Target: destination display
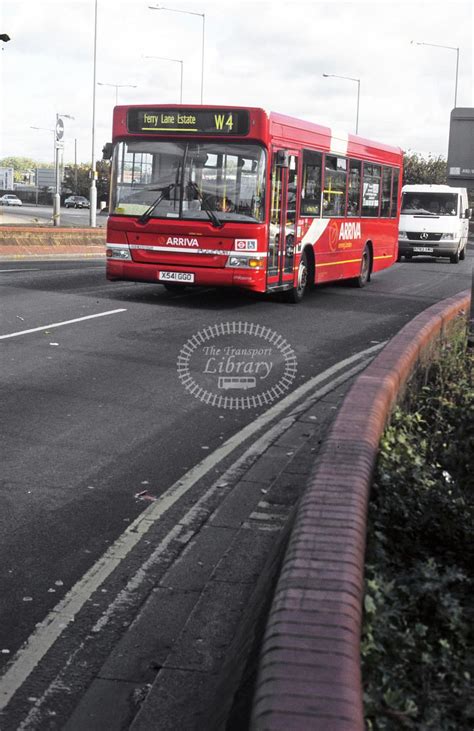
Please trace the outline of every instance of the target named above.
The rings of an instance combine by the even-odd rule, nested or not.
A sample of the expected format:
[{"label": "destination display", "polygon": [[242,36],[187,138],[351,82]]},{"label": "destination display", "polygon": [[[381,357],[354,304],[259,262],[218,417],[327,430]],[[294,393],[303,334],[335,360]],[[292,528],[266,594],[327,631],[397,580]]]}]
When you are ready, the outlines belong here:
[{"label": "destination display", "polygon": [[160,133],[177,134],[181,133],[205,135],[246,135],[249,131],[249,112],[245,110],[211,109],[205,110],[168,109],[159,108],[145,108],[141,109],[129,109],[127,117],[127,127],[129,132],[145,134]]}]

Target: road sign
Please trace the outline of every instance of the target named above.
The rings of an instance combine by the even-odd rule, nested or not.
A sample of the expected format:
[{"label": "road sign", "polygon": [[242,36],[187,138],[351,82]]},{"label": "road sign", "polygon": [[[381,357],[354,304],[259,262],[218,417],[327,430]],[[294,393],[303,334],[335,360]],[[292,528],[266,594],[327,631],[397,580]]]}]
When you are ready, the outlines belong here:
[{"label": "road sign", "polygon": [[56,126],[56,142],[57,142],[61,141],[64,135],[64,123],[62,119],[58,117],[57,119]]}]

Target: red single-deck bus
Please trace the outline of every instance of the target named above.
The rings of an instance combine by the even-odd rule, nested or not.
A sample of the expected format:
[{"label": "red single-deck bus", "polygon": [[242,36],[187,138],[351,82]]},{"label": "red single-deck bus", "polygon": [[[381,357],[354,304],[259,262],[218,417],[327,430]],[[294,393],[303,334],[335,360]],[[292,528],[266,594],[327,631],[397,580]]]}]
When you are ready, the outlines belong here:
[{"label": "red single-deck bus", "polygon": [[258,292],[285,291],[289,301],[298,302],[310,284],[350,278],[359,286],[364,286],[372,273],[392,265],[397,260],[399,207],[402,160],[402,150],[352,135],[256,108],[204,106],[119,106],[114,109],[113,143],[105,146],[105,157],[113,155],[110,212],[107,229],[107,277],[111,280],[128,280],[161,283],[170,290],[189,285],[240,287]]}]

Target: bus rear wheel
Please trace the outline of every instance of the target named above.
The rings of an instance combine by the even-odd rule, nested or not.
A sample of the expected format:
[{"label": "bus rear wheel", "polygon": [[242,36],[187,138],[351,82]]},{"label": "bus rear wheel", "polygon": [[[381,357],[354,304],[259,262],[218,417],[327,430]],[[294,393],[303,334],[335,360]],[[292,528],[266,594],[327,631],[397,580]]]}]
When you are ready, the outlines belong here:
[{"label": "bus rear wheel", "polygon": [[360,270],[359,276],[353,279],[354,286],[361,288],[365,287],[370,279],[370,275],[371,257],[370,250],[368,245],[366,245],[363,252],[361,261]]},{"label": "bus rear wheel", "polygon": [[308,275],[309,273],[307,255],[304,251],[299,262],[298,272],[297,285],[287,292],[285,294],[286,301],[296,304],[302,301],[308,285]]}]

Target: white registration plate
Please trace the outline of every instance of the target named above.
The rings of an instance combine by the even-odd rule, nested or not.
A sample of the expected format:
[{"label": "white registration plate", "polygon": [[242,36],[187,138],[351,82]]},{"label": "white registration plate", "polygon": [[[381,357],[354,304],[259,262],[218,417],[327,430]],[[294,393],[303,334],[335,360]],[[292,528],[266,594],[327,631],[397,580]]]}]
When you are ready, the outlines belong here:
[{"label": "white registration plate", "polygon": [[168,281],[186,283],[194,283],[194,273],[182,272],[160,271],[158,277],[159,281]]},{"label": "white registration plate", "polygon": [[431,247],[413,247],[413,251],[417,253],[433,253],[434,249]]}]

